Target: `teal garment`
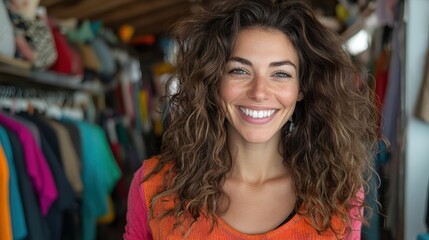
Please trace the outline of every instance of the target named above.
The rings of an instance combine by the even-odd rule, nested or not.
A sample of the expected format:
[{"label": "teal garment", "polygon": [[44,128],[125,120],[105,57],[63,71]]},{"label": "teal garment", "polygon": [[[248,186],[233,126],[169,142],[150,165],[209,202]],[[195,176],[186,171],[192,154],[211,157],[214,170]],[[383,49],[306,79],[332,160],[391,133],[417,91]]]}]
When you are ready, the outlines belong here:
[{"label": "teal garment", "polygon": [[95,35],[91,27],[91,24],[89,20],[84,20],[80,25],[80,26],[72,31],[68,31],[67,33],[67,37],[70,41],[74,42],[85,43],[91,42],[95,37]]},{"label": "teal garment", "polygon": [[374,170],[371,172],[372,174],[369,184],[369,191],[365,197],[367,203],[372,210],[372,214],[369,220],[368,225],[363,225],[361,231],[363,240],[376,240],[380,239],[380,230],[382,222],[379,206],[379,198],[383,193],[386,183],[382,180],[384,179],[383,174],[380,169],[388,162],[390,157],[388,152],[386,143],[380,140],[378,143],[378,150],[373,159],[372,160],[372,166]]},{"label": "teal garment", "polygon": [[84,187],[82,198],[82,206],[81,210],[82,220],[82,240],[92,240],[96,239],[96,225],[97,218],[102,216],[108,213],[108,198],[122,174],[115,161],[114,156],[107,141],[107,137],[102,128],[96,125],[81,121],[67,120],[63,119],[62,121],[72,122],[78,127],[81,138],[82,164],[82,179]]},{"label": "teal garment", "polygon": [[116,131],[118,136],[118,140],[125,150],[127,150],[131,148],[131,144],[127,130],[127,129],[122,121],[117,121],[116,127]]},{"label": "teal garment", "polygon": [[[378,179],[377,173],[373,171],[371,179],[369,183],[370,188],[368,193],[366,194],[365,199],[372,212],[371,218],[369,220],[368,225],[363,225],[361,231],[361,235],[363,240],[376,240],[380,239],[380,218],[379,211],[380,211],[378,203],[378,194],[377,187],[379,183],[377,183]],[[365,215],[369,214],[365,210]]]},{"label": "teal garment", "polygon": [[9,196],[10,200],[10,207],[12,228],[13,238],[15,240],[20,239],[24,239],[27,235],[27,227],[25,219],[24,211],[18,184],[18,180],[14,162],[13,159],[13,153],[10,141],[6,131],[4,127],[0,125],[0,141],[4,151],[7,160],[9,171],[10,179],[9,186],[10,192]]},{"label": "teal garment", "polygon": [[102,32],[103,26],[102,22],[99,20],[93,20],[90,22],[90,26],[92,31],[95,35],[98,35]]},{"label": "teal garment", "polygon": [[424,234],[420,234],[417,236],[417,240],[429,240],[429,233],[422,233]]},{"label": "teal garment", "polygon": [[110,48],[109,47],[104,39],[98,36],[99,37],[95,37],[91,43],[91,47],[92,47],[98,59],[98,60],[101,64],[101,70],[102,78],[105,82],[109,82],[113,81],[113,77],[117,70],[116,67],[116,63],[113,55]]}]

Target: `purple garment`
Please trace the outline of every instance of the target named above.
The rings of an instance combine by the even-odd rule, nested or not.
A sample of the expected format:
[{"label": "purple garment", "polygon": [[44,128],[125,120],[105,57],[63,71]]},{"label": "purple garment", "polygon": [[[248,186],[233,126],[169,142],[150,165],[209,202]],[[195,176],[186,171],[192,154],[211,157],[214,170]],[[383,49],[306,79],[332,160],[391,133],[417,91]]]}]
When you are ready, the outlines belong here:
[{"label": "purple garment", "polygon": [[395,18],[395,11],[397,3],[397,0],[377,0],[376,3],[376,13],[378,21],[380,26],[387,25],[391,27],[393,27]]},{"label": "purple garment", "polygon": [[58,196],[57,189],[51,171],[43,154],[30,131],[26,126],[1,113],[0,114],[0,123],[1,125],[17,134],[22,145],[26,167],[26,170],[31,180],[33,188],[37,194],[42,214],[46,216],[51,206]]}]

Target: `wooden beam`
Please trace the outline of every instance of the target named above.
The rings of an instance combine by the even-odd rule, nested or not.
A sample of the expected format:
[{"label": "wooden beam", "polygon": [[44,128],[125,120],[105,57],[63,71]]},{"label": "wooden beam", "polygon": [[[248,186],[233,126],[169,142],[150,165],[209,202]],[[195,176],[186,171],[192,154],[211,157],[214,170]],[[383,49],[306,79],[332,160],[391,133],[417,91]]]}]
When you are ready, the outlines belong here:
[{"label": "wooden beam", "polygon": [[[127,21],[127,24],[129,24],[133,26],[137,29],[151,26],[155,26],[160,23],[162,23],[170,19],[174,19],[176,20],[189,12],[192,4],[188,2],[183,2],[185,3],[177,4],[161,11],[152,12],[143,16],[130,20]],[[164,26],[160,26],[161,28]]]},{"label": "wooden beam", "polygon": [[56,5],[48,9],[48,13],[53,16],[60,18],[72,18],[85,19],[95,15],[97,15],[110,10],[115,9],[122,6],[135,1],[136,0],[107,0],[109,1],[103,0],[84,0],[74,4],[66,4]]},{"label": "wooden beam", "polygon": [[108,24],[116,22],[124,22],[127,20],[132,19],[138,17],[143,17],[144,15],[152,13],[161,10],[159,9],[172,8],[177,4],[183,3],[188,1],[186,0],[159,0],[157,1],[136,1],[126,5],[124,5],[116,9],[109,11],[97,16],[94,16],[94,19],[102,20],[103,24]]},{"label": "wooden beam", "polygon": [[45,7],[48,8],[53,6],[56,5],[69,2],[69,0],[41,0],[40,3],[40,5]]},{"label": "wooden beam", "polygon": [[150,25],[146,25],[140,26],[135,29],[135,35],[154,34],[156,35],[161,34],[166,34],[169,29],[169,27],[183,15],[176,16],[178,17],[172,16],[173,17],[167,19],[163,19]]}]

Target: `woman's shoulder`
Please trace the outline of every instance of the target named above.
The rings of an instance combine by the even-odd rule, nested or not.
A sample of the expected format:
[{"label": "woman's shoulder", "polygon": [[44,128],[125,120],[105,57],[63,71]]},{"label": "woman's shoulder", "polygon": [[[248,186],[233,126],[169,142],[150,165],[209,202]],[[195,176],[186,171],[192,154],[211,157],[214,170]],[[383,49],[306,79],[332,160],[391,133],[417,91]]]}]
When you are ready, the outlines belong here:
[{"label": "woman's shoulder", "polygon": [[[133,177],[133,181],[137,183],[136,187],[137,186],[143,187],[144,183],[148,181],[153,182],[153,180],[149,180],[154,177],[152,175],[150,178],[146,179],[151,173],[155,168],[159,162],[159,158],[158,156],[154,156],[152,157],[147,159],[143,161],[142,165],[134,172]],[[152,174],[155,175],[160,175],[158,174]]]},{"label": "woman's shoulder", "polygon": [[172,163],[168,163],[164,164],[161,169],[157,169],[157,167],[160,163],[160,155],[156,155],[143,161],[143,163],[139,171],[143,171],[142,172],[144,176],[145,177],[149,175],[155,170],[154,174],[152,175],[161,175],[165,174],[166,171],[171,168],[173,164]]},{"label": "woman's shoulder", "polygon": [[152,157],[145,160],[144,161],[141,167],[138,171],[140,176],[141,186],[145,192],[147,197],[151,198],[159,189],[164,183],[166,174],[169,174],[169,170],[173,167],[173,163],[167,163],[159,167],[160,161],[160,156],[158,155]]},{"label": "woman's shoulder", "polygon": [[[155,155],[143,161],[143,163],[140,169],[142,171],[145,173],[149,173],[154,169],[159,162],[159,156],[157,155]],[[143,174],[145,175],[147,174]]]}]

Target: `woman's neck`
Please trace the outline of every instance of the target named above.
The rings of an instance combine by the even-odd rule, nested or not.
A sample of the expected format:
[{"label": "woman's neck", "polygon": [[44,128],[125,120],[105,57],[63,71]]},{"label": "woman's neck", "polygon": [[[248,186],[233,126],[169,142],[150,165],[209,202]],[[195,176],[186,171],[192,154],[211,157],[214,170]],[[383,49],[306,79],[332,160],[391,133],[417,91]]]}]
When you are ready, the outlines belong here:
[{"label": "woman's neck", "polygon": [[279,139],[273,139],[268,142],[255,144],[233,138],[229,140],[232,158],[233,160],[233,166],[230,177],[237,180],[241,180],[246,183],[254,185],[262,184],[269,180],[283,176],[287,173],[287,169],[283,163],[283,158],[280,152],[279,145]]}]

